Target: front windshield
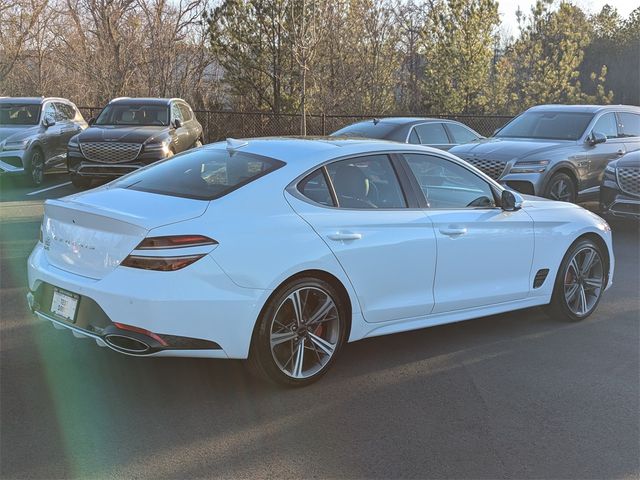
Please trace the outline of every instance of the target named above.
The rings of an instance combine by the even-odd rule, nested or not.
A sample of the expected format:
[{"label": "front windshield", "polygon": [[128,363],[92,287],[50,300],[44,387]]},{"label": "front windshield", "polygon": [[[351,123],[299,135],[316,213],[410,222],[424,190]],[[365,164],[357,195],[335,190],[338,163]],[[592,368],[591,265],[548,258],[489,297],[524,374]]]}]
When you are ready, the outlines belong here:
[{"label": "front windshield", "polygon": [[39,122],[41,104],[0,104],[0,125],[35,125]]},{"label": "front windshield", "polygon": [[593,113],[563,112],[547,112],[535,111],[533,112],[526,112],[517,117],[500,130],[495,136],[499,138],[520,138],[541,139],[564,140],[577,140],[582,136],[593,117]]},{"label": "front windshield", "polygon": [[96,120],[95,125],[110,125],[133,126],[167,126],[169,123],[169,106],[160,105],[112,104],[104,108]]}]

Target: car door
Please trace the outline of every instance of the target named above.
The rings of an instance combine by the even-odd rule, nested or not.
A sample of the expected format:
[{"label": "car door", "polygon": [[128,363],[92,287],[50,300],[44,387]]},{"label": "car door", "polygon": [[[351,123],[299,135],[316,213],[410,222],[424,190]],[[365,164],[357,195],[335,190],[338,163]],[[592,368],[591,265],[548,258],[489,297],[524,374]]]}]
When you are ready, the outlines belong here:
[{"label": "car door", "polygon": [[420,141],[420,144],[429,146],[444,150],[448,150],[454,146],[442,122],[427,122],[429,123],[418,124],[413,127]]},{"label": "car door", "polygon": [[191,109],[188,105],[182,102],[178,102],[178,104],[184,120],[184,126],[186,127],[188,134],[188,143],[186,148],[191,148],[196,142],[200,137],[201,132],[199,126]]},{"label": "car door", "polygon": [[[54,102],[48,102],[43,105],[43,111],[41,123],[44,130],[42,134],[41,141],[45,156],[45,162],[48,164],[55,162],[66,152],[66,144],[63,137],[63,131],[64,125],[61,121],[61,115],[55,107]],[[46,121],[54,124],[46,127]]]},{"label": "car door", "polygon": [[67,146],[69,141],[73,136],[81,131],[81,127],[74,122],[76,114],[75,109],[70,105],[60,102],[54,102],[56,113],[56,125],[58,125],[60,129],[60,152],[48,161],[48,166],[51,167],[65,163]]},{"label": "car door", "polygon": [[405,153],[404,159],[426,201],[424,210],[434,227],[437,249],[437,263],[434,282],[434,313],[440,313],[485,306],[528,298],[530,290],[531,271],[534,249],[534,234],[532,218],[523,210],[507,212],[496,206],[494,186],[465,166],[450,159],[427,154]]},{"label": "car door", "polygon": [[579,187],[583,191],[590,188],[597,187],[601,184],[603,174],[607,164],[625,154],[626,150],[624,138],[619,135],[617,118],[615,112],[606,112],[597,118],[591,130],[594,133],[600,133],[606,136],[606,142],[594,145],[589,148],[587,156],[589,164],[587,177],[584,183]]},{"label": "car door", "polygon": [[430,220],[414,202],[408,204],[390,156],[383,153],[356,157],[337,161],[318,169],[299,182],[294,196],[288,197],[295,211],[305,219],[330,248],[349,278],[357,295],[366,322],[382,322],[427,316],[433,308],[433,284],[436,256],[435,234]]},{"label": "car door", "polygon": [[618,112],[619,124],[619,129],[621,133],[621,136],[624,140],[626,151],[629,152],[635,151],[640,149],[640,114],[627,112]]},{"label": "car door", "polygon": [[182,126],[175,128],[175,132],[174,143],[175,153],[179,153],[189,148],[189,131],[185,123],[186,123],[182,115],[182,112],[178,106],[177,102],[171,102],[171,122],[175,124],[175,120],[179,120]]}]

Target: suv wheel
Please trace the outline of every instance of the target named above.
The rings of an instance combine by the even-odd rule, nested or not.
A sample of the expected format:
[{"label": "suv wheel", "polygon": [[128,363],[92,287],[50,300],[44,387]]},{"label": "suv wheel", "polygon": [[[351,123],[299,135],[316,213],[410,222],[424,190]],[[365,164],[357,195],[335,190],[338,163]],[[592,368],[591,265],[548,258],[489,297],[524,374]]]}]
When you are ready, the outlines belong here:
[{"label": "suv wheel", "polygon": [[575,185],[571,177],[564,173],[555,173],[548,183],[544,193],[545,197],[553,200],[574,203],[577,198],[577,194]]},{"label": "suv wheel", "polygon": [[41,185],[43,181],[45,164],[44,159],[44,155],[41,149],[36,147],[32,150],[28,164],[27,172],[29,180],[32,185],[37,186]]}]

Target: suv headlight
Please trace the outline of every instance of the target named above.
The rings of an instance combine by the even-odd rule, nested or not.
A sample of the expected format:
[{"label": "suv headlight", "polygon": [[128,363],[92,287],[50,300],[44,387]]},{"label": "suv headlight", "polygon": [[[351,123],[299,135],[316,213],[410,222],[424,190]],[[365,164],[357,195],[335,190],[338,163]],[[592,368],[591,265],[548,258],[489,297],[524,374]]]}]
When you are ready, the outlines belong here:
[{"label": "suv headlight", "polygon": [[546,170],[547,166],[550,162],[549,160],[539,160],[537,161],[519,161],[511,168],[510,173],[541,173]]},{"label": "suv headlight", "polygon": [[170,151],[170,141],[166,140],[159,143],[153,143],[144,145],[144,152],[149,153],[157,153],[164,157],[168,155]]},{"label": "suv headlight", "polygon": [[613,182],[617,182],[616,175],[616,167],[610,164],[608,165],[607,165],[604,171],[604,178]]},{"label": "suv headlight", "polygon": [[5,141],[3,147],[2,145],[2,150],[4,151],[17,150],[23,150],[27,148],[29,144],[29,140],[21,140],[19,141]]}]

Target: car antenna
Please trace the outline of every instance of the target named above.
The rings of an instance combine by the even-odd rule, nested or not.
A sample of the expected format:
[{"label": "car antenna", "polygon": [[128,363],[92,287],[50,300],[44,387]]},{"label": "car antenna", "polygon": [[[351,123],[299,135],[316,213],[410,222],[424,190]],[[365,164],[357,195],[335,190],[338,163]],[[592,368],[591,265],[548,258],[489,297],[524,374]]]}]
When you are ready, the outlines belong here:
[{"label": "car antenna", "polygon": [[248,141],[244,140],[239,140],[231,138],[226,138],[227,145],[226,149],[230,152],[234,152],[238,149],[247,145],[248,145]]}]

